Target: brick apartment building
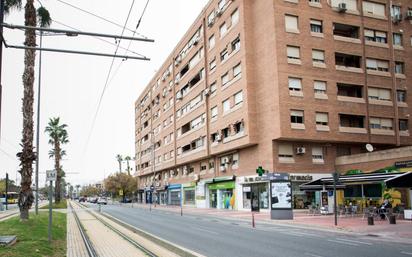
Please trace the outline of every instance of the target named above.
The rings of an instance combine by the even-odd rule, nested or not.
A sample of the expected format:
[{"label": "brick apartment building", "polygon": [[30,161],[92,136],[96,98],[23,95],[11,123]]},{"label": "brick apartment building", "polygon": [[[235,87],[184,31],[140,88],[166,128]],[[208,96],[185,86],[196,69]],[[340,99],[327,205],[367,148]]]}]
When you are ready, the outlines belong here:
[{"label": "brick apartment building", "polygon": [[154,190],[157,201],[163,204],[180,204],[200,207],[250,210],[252,197],[258,199],[261,210],[269,207],[268,182],[259,180],[255,171],[258,166],[271,171],[291,173],[295,208],[302,208],[306,203],[315,201],[320,195],[299,191],[297,185],[335,171],[335,157],[365,152],[365,144],[371,143],[377,150],[412,144],[409,132],[412,92],[408,87],[412,82],[412,4],[410,0],[264,0],[260,1],[238,0],[211,0],[207,5],[136,101],[136,174],[139,178],[140,199],[151,203]]}]

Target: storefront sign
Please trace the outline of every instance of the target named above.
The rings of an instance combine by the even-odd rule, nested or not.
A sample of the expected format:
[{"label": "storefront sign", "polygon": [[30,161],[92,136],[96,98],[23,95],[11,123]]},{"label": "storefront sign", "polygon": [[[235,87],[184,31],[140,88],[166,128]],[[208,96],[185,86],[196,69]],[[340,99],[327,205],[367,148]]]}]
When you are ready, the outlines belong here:
[{"label": "storefront sign", "polygon": [[251,192],[251,187],[249,186],[244,186],[243,188],[243,192],[248,193],[246,192]]},{"label": "storefront sign", "polygon": [[192,182],[183,184],[181,185],[185,188],[188,187],[192,187],[196,186],[196,182]]},{"label": "storefront sign", "polygon": [[290,175],[290,180],[294,182],[308,182],[313,180],[313,176],[311,175]]},{"label": "storefront sign", "polygon": [[181,189],[181,184],[172,184],[168,186],[168,189]]},{"label": "storefront sign", "polygon": [[286,181],[284,182],[271,182],[271,204],[272,209],[291,209],[292,207],[292,194],[291,183],[290,181]]},{"label": "storefront sign", "polygon": [[254,176],[248,177],[244,177],[243,183],[252,183],[265,182],[269,181],[269,179],[267,175],[266,174],[262,176]]},{"label": "storefront sign", "polygon": [[213,190],[216,189],[234,189],[235,187],[235,182],[233,181],[229,181],[227,182],[223,182],[211,184],[208,187],[208,188]]},{"label": "storefront sign", "polygon": [[196,187],[196,199],[200,200],[204,200],[205,196],[205,183],[202,181],[198,182],[198,183]]},{"label": "storefront sign", "polygon": [[274,181],[288,181],[289,179],[289,174],[287,173],[270,173],[268,174],[269,180]]},{"label": "storefront sign", "polygon": [[412,167],[412,160],[406,160],[408,161],[403,161],[395,162],[394,166],[397,168],[405,168]]}]

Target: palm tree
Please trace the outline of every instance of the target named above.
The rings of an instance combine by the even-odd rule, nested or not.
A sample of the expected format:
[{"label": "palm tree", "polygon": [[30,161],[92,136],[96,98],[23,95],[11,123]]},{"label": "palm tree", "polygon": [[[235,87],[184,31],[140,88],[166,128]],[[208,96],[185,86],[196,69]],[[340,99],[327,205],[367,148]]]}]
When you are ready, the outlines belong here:
[{"label": "palm tree", "polygon": [[130,174],[130,168],[129,161],[131,161],[131,157],[129,156],[127,156],[123,159],[126,161],[127,165],[127,170],[129,176]]},{"label": "palm tree", "polygon": [[[22,147],[22,151],[17,154],[20,160],[21,169],[18,171],[21,175],[21,190],[19,194],[19,199],[18,203],[20,211],[20,220],[28,220],[29,216],[29,209],[31,208],[34,198],[31,186],[32,183],[33,161],[37,158],[33,150],[33,144],[34,132],[33,125],[34,79],[35,55],[35,49],[25,49],[24,62],[24,72],[22,77],[24,90],[22,110],[23,116]],[[34,4],[34,0],[26,0],[26,3],[24,7],[25,15],[25,26],[30,26],[35,27],[38,21],[40,26],[49,26],[51,23],[51,18],[48,11],[43,7],[38,8],[37,13]],[[25,32],[25,38],[24,45],[28,47],[36,47],[36,35],[34,29],[27,29]],[[7,15],[13,9],[22,10],[22,0],[5,0],[5,14]]]},{"label": "palm tree", "polygon": [[49,144],[53,146],[52,151],[53,153],[49,152],[49,157],[54,157],[55,163],[56,176],[55,189],[56,187],[55,194],[55,203],[59,203],[61,199],[61,180],[63,176],[63,172],[60,163],[62,156],[66,154],[64,150],[61,149],[61,145],[65,144],[69,142],[66,127],[68,126],[65,124],[60,124],[60,118],[50,118],[48,125],[45,130],[49,135],[50,139],[49,140]]},{"label": "palm tree", "polygon": [[118,161],[119,165],[119,171],[121,174],[122,170],[122,165],[123,157],[119,154],[116,155],[116,160]]}]

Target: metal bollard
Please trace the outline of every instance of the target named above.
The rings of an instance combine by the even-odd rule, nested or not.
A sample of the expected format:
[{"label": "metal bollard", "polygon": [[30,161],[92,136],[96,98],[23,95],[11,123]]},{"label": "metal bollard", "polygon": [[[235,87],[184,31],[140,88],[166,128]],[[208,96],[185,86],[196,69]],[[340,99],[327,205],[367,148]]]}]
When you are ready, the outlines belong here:
[{"label": "metal bollard", "polygon": [[396,216],[394,215],[390,215],[389,218],[389,223],[392,224],[396,224]]},{"label": "metal bollard", "polygon": [[374,220],[373,216],[368,216],[368,225],[374,225]]}]

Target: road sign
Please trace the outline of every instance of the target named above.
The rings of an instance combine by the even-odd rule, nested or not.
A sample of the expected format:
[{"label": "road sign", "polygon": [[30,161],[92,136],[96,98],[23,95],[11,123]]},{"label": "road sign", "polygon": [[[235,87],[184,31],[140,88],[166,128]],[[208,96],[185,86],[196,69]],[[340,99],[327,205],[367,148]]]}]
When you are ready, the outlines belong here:
[{"label": "road sign", "polygon": [[119,195],[122,196],[123,196],[123,190],[119,190]]},{"label": "road sign", "polygon": [[55,170],[47,170],[46,173],[46,181],[56,181],[57,174]]}]

